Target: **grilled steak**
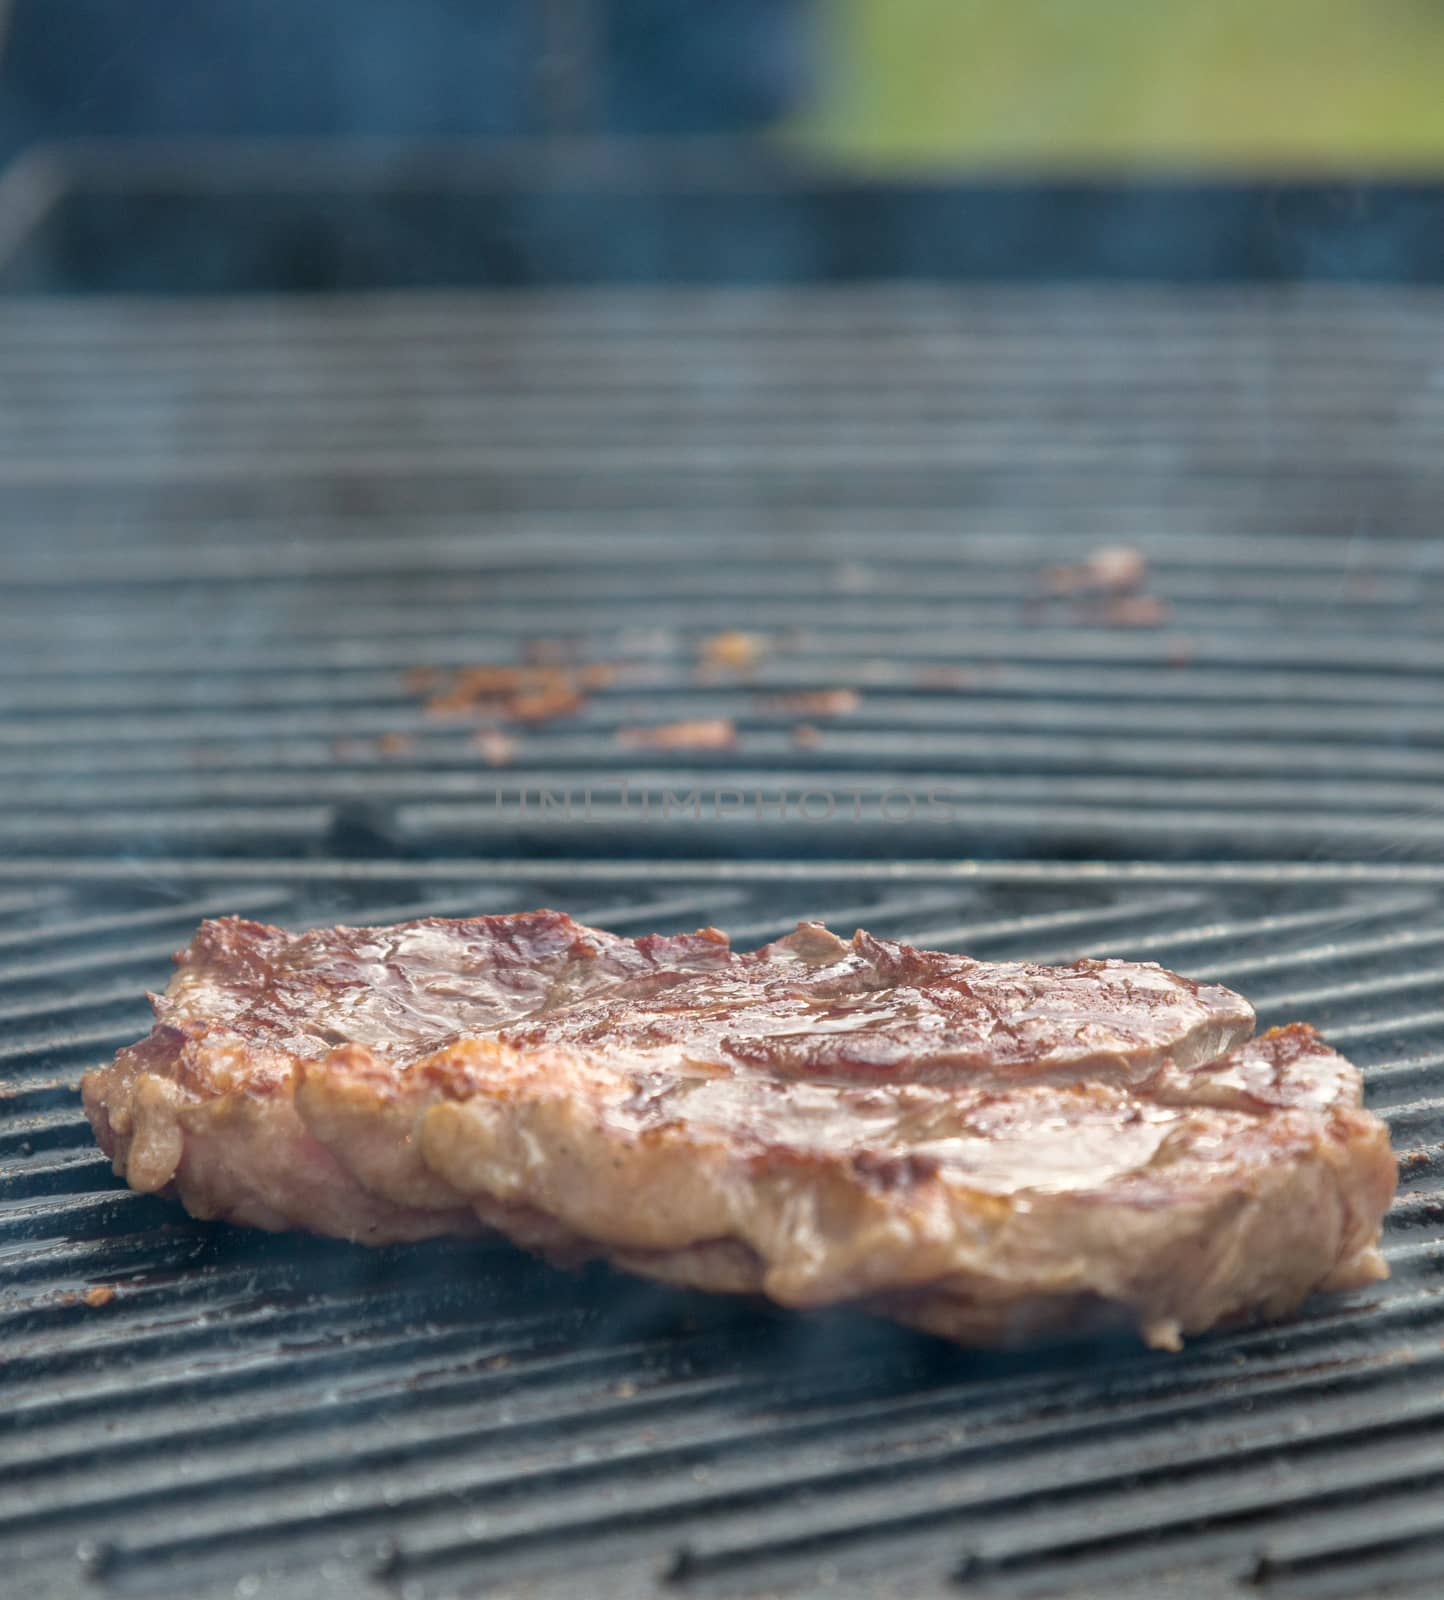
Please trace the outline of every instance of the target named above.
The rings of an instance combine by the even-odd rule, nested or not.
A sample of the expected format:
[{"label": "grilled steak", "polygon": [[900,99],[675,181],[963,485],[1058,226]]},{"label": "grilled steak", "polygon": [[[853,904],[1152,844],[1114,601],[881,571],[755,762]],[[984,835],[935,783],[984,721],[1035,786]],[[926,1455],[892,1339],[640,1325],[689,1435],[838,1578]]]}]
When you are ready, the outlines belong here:
[{"label": "grilled steak", "polygon": [[540,913],[293,934],[236,919],[205,923],[179,961],[150,1036],[84,1080],[85,1103],[100,1142],[135,1189],[175,1193],[195,1215],[378,1242],[492,1228],[560,1260],[600,1254],[633,1271],[698,1287],[763,1293],[791,1307],[850,1301],[969,1343],[1126,1318],[1159,1346],[1224,1321],[1286,1313],[1314,1289],[1356,1286],[1384,1273],[1375,1244],[1396,1176],[1384,1125],[1362,1109],[1359,1073],[1300,1024],[1249,1041],[1254,1014],[1241,997],[1146,964],[1088,960],[1064,967],[979,962],[858,934],[845,942],[815,923],[754,952],[734,952],[718,932],[628,940]]}]

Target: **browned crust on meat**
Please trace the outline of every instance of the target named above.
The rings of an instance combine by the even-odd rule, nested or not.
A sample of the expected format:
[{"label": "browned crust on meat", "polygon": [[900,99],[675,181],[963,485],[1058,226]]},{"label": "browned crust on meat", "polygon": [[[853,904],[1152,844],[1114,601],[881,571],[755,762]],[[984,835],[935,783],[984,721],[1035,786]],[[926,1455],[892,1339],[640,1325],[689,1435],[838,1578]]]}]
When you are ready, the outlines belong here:
[{"label": "browned crust on meat", "polygon": [[[299,937],[236,921],[205,925],[180,962],[150,1036],[86,1078],[82,1093],[99,1141],[134,1189],[175,1195],[193,1213],[272,1229],[299,1227],[374,1243],[493,1228],[557,1261],[598,1254],[646,1276],[806,1307],[846,1301],[966,1343],[999,1343],[1121,1319],[1159,1346],[1221,1323],[1285,1314],[1316,1288],[1350,1288],[1384,1275],[1376,1240],[1397,1176],[1384,1125],[1362,1109],[1359,1073],[1301,1024],[1243,1043],[1252,1013],[1234,996],[1127,963],[986,967],[858,936],[849,944],[814,926],[752,956],[734,957],[714,931],[672,940],[621,941],[547,912]],[[434,934],[504,981],[496,1022],[430,1051],[337,1040],[310,1015],[339,958],[347,994],[372,1005],[368,974],[406,967],[406,943]],[[735,974],[762,984],[785,1027],[740,1032],[727,1010]],[[1147,1027],[1130,1040],[1130,996],[1169,1006],[1173,983],[1182,1007],[1163,1055]],[[403,1000],[425,1019],[448,992],[446,957],[405,979]],[[1103,1007],[1065,1049],[1069,1024],[1048,1019],[1053,984],[1069,1017],[1073,984]],[[934,1037],[940,1016],[952,1042],[929,1057],[891,1046]],[[380,1027],[420,1044],[427,1032],[409,1013]],[[790,1032],[797,1009],[836,1020],[817,1033]],[[884,1013],[892,992],[908,997],[897,1034]]]},{"label": "browned crust on meat", "polygon": [[[884,1179],[847,1149],[808,1150],[680,1120],[628,1118],[607,1078],[577,1063],[514,1056],[494,1046],[475,1046],[492,1057],[488,1092],[432,1104],[419,1126],[424,1159],[458,1191],[534,1204],[626,1266],[673,1281],[705,1284],[722,1238],[744,1247],[719,1274],[726,1286],[758,1289],[787,1306],[815,1306],[853,1298],[952,1338],[993,1342],[1035,1332],[1048,1322],[1046,1308],[1086,1295],[1116,1307],[1160,1345],[1247,1314],[1282,1315],[1317,1287],[1354,1287],[1383,1274],[1376,1248],[1378,1221],[1393,1192],[1396,1171],[1383,1124],[1355,1106],[1357,1075],[1339,1073],[1346,1090],[1324,1111],[1293,1106],[1178,1106],[1148,1160],[1053,1192],[1021,1180],[1002,1194],[940,1169]],[[1253,1055],[1343,1066],[1308,1030],[1293,1029],[1260,1040]],[[1079,1085],[1080,1102],[1103,1096],[1107,1122],[1127,1113],[1124,1092]],[[1285,1084],[1284,1101],[1307,1091]]]},{"label": "browned crust on meat", "polygon": [[299,1065],[295,1105],[308,1132],[323,1145],[357,1182],[394,1205],[444,1211],[466,1202],[423,1162],[414,1132],[420,1117],[436,1094],[434,1083],[426,1072],[405,1073],[361,1046],[346,1046],[319,1061]]},{"label": "browned crust on meat", "polygon": [[[157,1019],[151,1034],[81,1080],[84,1105],[99,1144],[134,1190],[176,1197],[193,1215],[275,1230],[298,1228],[373,1244],[485,1231],[474,1204],[456,1195],[413,1157],[413,1125],[447,1057],[411,1075],[401,1061],[349,1043],[330,1050],[287,1033],[276,975],[277,958],[309,938],[237,917],[206,921],[176,960],[178,970],[164,994],[148,996]],[[538,1003],[568,996],[609,975],[673,962],[704,964],[727,945],[715,929],[671,939],[651,935],[633,942],[583,927],[561,914],[543,911],[519,917],[424,920],[404,928],[485,940],[492,960],[535,988]],[[558,1253],[569,1247],[554,1224],[522,1207],[492,1207],[511,1233]],[[287,974],[290,1001],[304,1019],[308,980],[305,966]],[[254,1015],[235,1014],[250,999],[260,1005],[269,1036]],[[318,939],[354,931],[325,929]],[[319,1076],[325,1090],[306,1092]]]},{"label": "browned crust on meat", "polygon": [[299,1228],[372,1244],[482,1231],[473,1211],[455,1201],[448,1207],[415,1209],[366,1190],[306,1128],[295,1107],[295,1071],[285,1062],[251,1063],[238,1059],[234,1045],[210,1046],[179,1031],[158,1028],[149,1040],[118,1055],[113,1065],[88,1074],[82,1082],[83,1103],[99,1142],[116,1170],[136,1191],[174,1196],[195,1216],[277,1231]]}]

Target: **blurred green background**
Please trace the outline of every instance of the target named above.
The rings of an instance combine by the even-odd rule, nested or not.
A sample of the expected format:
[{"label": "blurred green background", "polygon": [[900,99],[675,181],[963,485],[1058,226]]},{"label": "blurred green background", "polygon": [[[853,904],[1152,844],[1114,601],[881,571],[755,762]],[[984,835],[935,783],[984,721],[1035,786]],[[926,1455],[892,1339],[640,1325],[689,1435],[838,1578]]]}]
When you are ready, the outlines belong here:
[{"label": "blurred green background", "polygon": [[1422,174],[1444,171],[1444,0],[1204,0],[1014,0],[826,0],[819,94],[790,130],[809,152],[854,168],[937,172],[970,169],[1261,171],[1304,174],[1355,171]]}]

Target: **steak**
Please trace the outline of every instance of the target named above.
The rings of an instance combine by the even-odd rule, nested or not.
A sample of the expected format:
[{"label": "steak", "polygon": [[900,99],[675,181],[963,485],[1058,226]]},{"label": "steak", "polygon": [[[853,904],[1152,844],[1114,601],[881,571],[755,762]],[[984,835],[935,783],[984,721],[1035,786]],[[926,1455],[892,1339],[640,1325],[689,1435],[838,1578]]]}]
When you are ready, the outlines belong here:
[{"label": "steak", "polygon": [[83,1081],[86,1108],[102,1145],[134,1189],[175,1194],[193,1214],[275,1229],[298,1227],[372,1243],[495,1229],[559,1262],[598,1256],[653,1278],[714,1290],[759,1293],[790,1307],[852,1303],[967,1343],[989,1343],[1125,1320],[1159,1347],[1221,1323],[1286,1314],[1314,1290],[1356,1287],[1385,1274],[1376,1241],[1397,1178],[1385,1126],[1363,1109],[1360,1074],[1301,1023],[1251,1039],[1254,1012],[1240,996],[1148,964],[1096,959],[1051,967],[926,952],[859,932],[847,942],[814,923],[756,951],[734,952],[721,932],[624,939],[545,912],[295,934],[234,918],[202,924],[155,1009],[153,1032]]}]

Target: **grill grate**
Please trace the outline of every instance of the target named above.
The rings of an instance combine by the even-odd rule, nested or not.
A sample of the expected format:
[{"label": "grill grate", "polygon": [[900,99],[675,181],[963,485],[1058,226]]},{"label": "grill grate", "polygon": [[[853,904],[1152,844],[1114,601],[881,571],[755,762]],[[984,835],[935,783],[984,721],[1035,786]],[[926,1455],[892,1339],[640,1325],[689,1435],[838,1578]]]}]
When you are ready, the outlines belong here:
[{"label": "grill grate", "polygon": [[[1138,857],[1444,858],[1438,701],[1444,564],[1437,538],[1444,300],[1438,290],[974,288],[671,291],[0,305],[0,519],[16,529],[0,621],[22,654],[0,677],[0,850],[57,854],[637,854]],[[541,636],[629,669],[575,717],[522,731],[510,767],[487,768],[466,727],[429,719],[400,681],[409,667],[509,660]],[[1142,548],[1170,614],[1157,628],[1107,627],[1039,603],[1044,568],[1118,541]],[[733,752],[624,750],[618,729],[657,718],[733,718],[740,740]],[[858,689],[862,703],[803,749],[768,695],[832,686]],[[698,642],[740,626],[774,639],[750,683],[696,681]],[[662,805],[697,788],[765,797],[739,821]],[[836,814],[777,820],[778,791],[834,795]],[[537,802],[542,790],[593,797],[589,826]],[[621,778],[653,807],[644,825],[622,808]],[[377,748],[388,734],[415,741],[404,761]]]},{"label": "grill grate", "polygon": [[[0,1232],[7,1403],[0,1453],[0,1548],[37,1594],[72,1594],[88,1576],[117,1595],[534,1593],[610,1593],[793,1594],[830,1577],[847,1592],[918,1594],[959,1574],[969,1592],[1089,1594],[1185,1569],[1218,1591],[1321,1597],[1385,1575],[1404,1593],[1433,1593],[1434,1574],[1419,1554],[1439,1533],[1437,1432],[1444,1408],[1439,1140],[1444,1124],[1444,1017],[1437,1008],[1444,883],[1438,871],[1234,868],[1226,873],[1097,868],[728,867],[726,885],[700,867],[514,866],[432,862],[408,880],[402,863],[292,868],[267,861],[238,874],[215,862],[144,880],[75,867],[63,892],[6,892],[0,989],[8,1022]],[[1404,1182],[1385,1237],[1393,1278],[1364,1293],[1316,1302],[1291,1326],[1212,1337],[1171,1358],[1119,1343],[1038,1355],[975,1356],[845,1314],[797,1318],[615,1279],[601,1269],[559,1275],[498,1245],[446,1244],[376,1252],[191,1223],[166,1204],[120,1191],[92,1146],[71,1087],[82,1065],[144,1030],[139,994],[198,915],[237,906],[291,924],[563,901],[615,928],[686,928],[711,913],[761,939],[805,912],[992,956],[1107,951],[1158,958],[1241,985],[1270,1023],[1305,1011],[1357,1057],[1404,1160]],[[73,1298],[100,1284],[117,1291],[102,1307]]]}]

